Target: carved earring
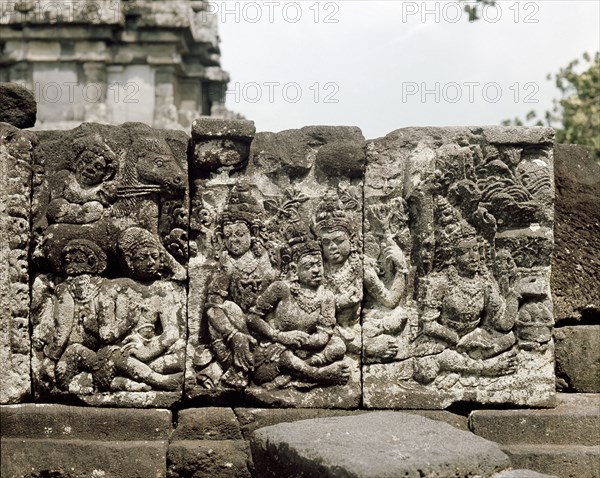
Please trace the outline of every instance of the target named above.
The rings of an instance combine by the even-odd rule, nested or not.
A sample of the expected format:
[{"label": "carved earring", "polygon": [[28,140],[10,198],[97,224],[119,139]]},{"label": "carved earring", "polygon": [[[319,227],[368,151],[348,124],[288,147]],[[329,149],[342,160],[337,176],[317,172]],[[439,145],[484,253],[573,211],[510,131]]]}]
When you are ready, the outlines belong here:
[{"label": "carved earring", "polygon": [[297,272],[297,268],[296,264],[290,262],[288,270],[289,272],[289,277],[290,281],[296,282],[299,280]]}]

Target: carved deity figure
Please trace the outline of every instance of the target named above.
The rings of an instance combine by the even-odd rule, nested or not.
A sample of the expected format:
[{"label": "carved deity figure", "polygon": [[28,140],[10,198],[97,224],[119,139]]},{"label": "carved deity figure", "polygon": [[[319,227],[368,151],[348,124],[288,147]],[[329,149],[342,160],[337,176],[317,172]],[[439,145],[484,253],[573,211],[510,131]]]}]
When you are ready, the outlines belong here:
[{"label": "carved deity figure", "polygon": [[100,329],[100,337],[104,346],[98,352],[98,367],[94,378],[101,389],[115,391],[148,391],[154,388],[162,390],[175,390],[182,385],[185,342],[180,336],[177,301],[173,284],[161,281],[146,283],[161,278],[161,257],[164,251],[158,239],[150,232],[140,228],[133,227],[126,230],[119,239],[118,246],[127,269],[134,281],[123,280],[117,285],[138,301],[128,303],[128,312],[105,316]]},{"label": "carved deity figure", "polygon": [[408,218],[405,211],[405,201],[401,198],[394,198],[387,204],[377,204],[368,208],[367,231],[365,239],[364,275],[363,282],[366,295],[363,307],[363,362],[368,363],[386,362],[394,359],[399,351],[397,337],[403,330],[407,323],[408,316],[406,304],[401,301],[404,297],[408,267],[405,255],[394,236],[399,237],[405,242],[408,235]]},{"label": "carved deity figure", "polygon": [[371,240],[365,240],[364,281],[364,288],[367,295],[365,303],[365,309],[363,325],[363,360],[367,363],[385,362],[394,359],[399,351],[396,336],[405,328],[407,321],[407,313],[401,302],[404,293],[408,271],[405,257],[403,252],[393,239],[390,239],[385,246],[383,253],[384,262],[388,269],[393,269],[391,283],[387,284],[380,275],[378,260],[380,253],[379,245]]},{"label": "carved deity figure", "polygon": [[353,229],[351,222],[344,211],[343,206],[336,193],[329,191],[323,201],[317,207],[313,227],[322,247],[324,262],[324,285],[334,293],[337,324],[337,331],[344,340],[350,352],[360,352],[359,310],[362,298],[362,261],[358,251],[356,233]]},{"label": "carved deity figure", "polygon": [[221,244],[221,252],[217,269],[209,281],[205,313],[207,318],[212,350],[223,372],[221,382],[226,386],[237,389],[245,387],[249,381],[249,373],[253,368],[253,360],[252,349],[256,342],[248,330],[248,313],[255,302],[257,297],[276,278],[276,272],[272,267],[267,254],[260,242],[259,233],[262,226],[262,210],[245,184],[237,184],[231,191],[228,202],[218,221],[215,237]]},{"label": "carved deity figure", "polygon": [[49,222],[59,223],[84,224],[95,222],[101,218],[104,210],[115,199],[116,191],[110,180],[116,173],[116,155],[98,135],[92,135],[91,140],[79,145],[79,153],[72,167],[68,169],[59,171],[53,181],[59,187],[52,189],[47,214]]},{"label": "carved deity figure", "polygon": [[96,353],[99,343],[99,333],[100,325],[98,319],[99,312],[102,307],[104,279],[96,275],[102,272],[106,267],[106,255],[94,242],[83,239],[72,240],[63,248],[62,257],[63,268],[68,278],[56,287],[54,296],[33,333],[32,340],[35,349],[43,351],[45,359],[42,368],[42,374],[53,380],[59,389],[67,391],[74,377],[83,372],[93,372],[97,365]]},{"label": "carved deity figure", "polygon": [[345,355],[346,347],[343,340],[334,334],[336,323],[335,311],[336,303],[333,293],[323,286],[323,263],[319,244],[309,239],[304,238],[291,245],[289,270],[291,279],[273,282],[258,298],[249,317],[251,328],[257,332],[261,342],[255,350],[255,367],[253,381],[268,388],[282,387],[295,378],[313,383],[326,384],[343,384],[348,381],[350,373],[349,366],[342,361]]},{"label": "carved deity figure", "polygon": [[454,263],[438,273],[434,273],[424,280],[421,299],[421,334],[414,342],[415,368],[415,380],[428,384],[442,371],[453,372],[467,375],[496,376],[514,373],[516,351],[512,348],[516,341],[513,331],[514,317],[506,313],[506,304],[493,277],[483,265],[480,252],[481,246],[473,228],[463,219],[452,226],[450,237]]}]

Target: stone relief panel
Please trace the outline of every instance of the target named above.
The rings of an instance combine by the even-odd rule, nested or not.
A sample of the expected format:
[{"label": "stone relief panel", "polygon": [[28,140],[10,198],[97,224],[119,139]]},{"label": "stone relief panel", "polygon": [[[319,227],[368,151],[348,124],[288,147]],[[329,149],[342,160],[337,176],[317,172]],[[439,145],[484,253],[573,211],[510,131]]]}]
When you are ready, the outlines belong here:
[{"label": "stone relief panel", "polygon": [[190,261],[189,316],[189,338],[187,355],[186,390],[188,397],[217,402],[229,400],[280,406],[349,408],[359,406],[361,391],[360,376],[361,350],[360,307],[362,299],[362,182],[365,154],[365,140],[357,128],[311,127],[277,133],[256,133],[252,122],[203,118],[194,122],[192,134],[193,144],[190,246],[198,251]]},{"label": "stone relief panel", "polygon": [[543,128],[419,128],[399,130],[368,144],[365,184],[365,236],[363,330],[363,394],[365,406],[373,408],[443,408],[457,401],[543,406],[551,404],[554,392],[553,347],[552,337],[553,321],[549,282],[553,235],[553,196],[552,129]]},{"label": "stone relief panel", "polygon": [[91,405],[148,406],[166,406],[181,398],[185,360],[186,324],[186,266],[188,259],[188,197],[186,157],[188,138],[184,133],[155,130],[140,123],[129,123],[116,127],[87,123],[71,131],[38,132],[39,141],[34,153],[33,192],[33,238],[32,257],[35,273],[32,288],[32,372],[34,391],[38,399],[59,399],[73,395]]},{"label": "stone relief panel", "polygon": [[0,365],[0,404],[18,403],[28,396],[31,390],[30,369],[29,302],[30,302],[28,253],[30,237],[31,191],[31,151],[35,142],[34,135],[20,130],[5,123],[0,123]]}]

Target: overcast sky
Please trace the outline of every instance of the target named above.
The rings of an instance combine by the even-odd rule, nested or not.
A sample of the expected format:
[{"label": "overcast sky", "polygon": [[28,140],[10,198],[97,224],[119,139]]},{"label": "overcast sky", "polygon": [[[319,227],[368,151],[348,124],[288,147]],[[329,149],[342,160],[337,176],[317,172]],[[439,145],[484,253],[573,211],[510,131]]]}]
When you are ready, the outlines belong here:
[{"label": "overcast sky", "polygon": [[531,108],[544,112],[559,92],[546,77],[582,54],[600,49],[600,2],[593,0],[499,1],[496,7],[486,7],[481,20],[470,24],[456,1],[347,0],[239,1],[212,1],[212,8],[218,16],[221,39],[222,65],[231,75],[227,107],[255,121],[258,131],[279,131],[313,124],[358,125],[367,138],[375,138],[404,126],[438,126],[499,124],[501,120],[525,115]]}]

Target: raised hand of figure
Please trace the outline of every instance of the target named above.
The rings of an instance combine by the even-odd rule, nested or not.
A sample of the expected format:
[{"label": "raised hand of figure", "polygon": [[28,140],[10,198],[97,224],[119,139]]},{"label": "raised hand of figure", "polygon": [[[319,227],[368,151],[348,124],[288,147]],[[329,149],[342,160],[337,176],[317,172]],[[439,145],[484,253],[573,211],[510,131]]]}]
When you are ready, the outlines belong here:
[{"label": "raised hand of figure", "polygon": [[404,253],[394,240],[390,240],[384,250],[385,259],[393,264],[398,269],[402,270],[406,268],[406,261]]},{"label": "raised hand of figure", "polygon": [[250,336],[239,332],[233,335],[230,344],[232,348],[232,352],[235,365],[241,369],[246,371],[253,368],[253,356],[250,350],[250,345],[257,342]]},{"label": "raised hand of figure", "polygon": [[277,342],[295,348],[300,348],[308,342],[310,335],[304,332],[300,331],[289,331],[285,332],[279,332],[276,338]]}]

